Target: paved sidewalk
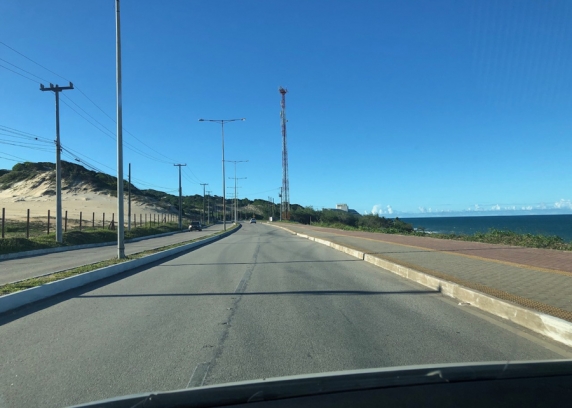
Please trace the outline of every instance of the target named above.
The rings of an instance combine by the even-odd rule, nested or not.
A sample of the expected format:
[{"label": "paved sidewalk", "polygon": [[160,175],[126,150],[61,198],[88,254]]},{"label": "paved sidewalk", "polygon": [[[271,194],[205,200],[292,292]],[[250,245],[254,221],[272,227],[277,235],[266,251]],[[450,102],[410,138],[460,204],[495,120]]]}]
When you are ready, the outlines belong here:
[{"label": "paved sidewalk", "polygon": [[572,322],[572,252],[528,248],[421,237],[351,231],[291,224],[279,225],[296,232],[306,234],[360,250],[367,253],[410,268],[475,289],[493,296],[567,320]]}]

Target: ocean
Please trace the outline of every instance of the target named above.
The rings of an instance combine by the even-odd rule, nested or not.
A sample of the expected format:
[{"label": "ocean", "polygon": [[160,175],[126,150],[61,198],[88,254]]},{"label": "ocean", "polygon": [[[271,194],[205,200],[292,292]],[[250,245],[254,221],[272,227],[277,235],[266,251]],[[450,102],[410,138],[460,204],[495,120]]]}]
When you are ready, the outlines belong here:
[{"label": "ocean", "polygon": [[470,234],[477,232],[486,232],[492,228],[502,230],[510,230],[519,233],[526,233],[548,235],[555,235],[560,237],[566,241],[572,241],[572,215],[525,215],[521,216],[482,216],[460,217],[441,217],[419,218],[403,218],[402,220],[413,225],[416,228],[424,227],[426,231],[441,233]]}]

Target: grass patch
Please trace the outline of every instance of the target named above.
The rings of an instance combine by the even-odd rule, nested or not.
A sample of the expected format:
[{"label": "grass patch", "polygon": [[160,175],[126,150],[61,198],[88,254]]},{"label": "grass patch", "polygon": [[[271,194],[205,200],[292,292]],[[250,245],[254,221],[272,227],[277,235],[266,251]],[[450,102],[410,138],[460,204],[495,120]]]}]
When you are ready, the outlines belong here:
[{"label": "grass patch", "polygon": [[480,232],[470,235],[442,234],[436,234],[418,233],[417,235],[429,236],[435,238],[456,240],[487,243],[508,245],[535,248],[572,251],[572,243],[564,241],[561,237],[553,236],[530,234],[523,234],[505,230],[491,229],[484,233]]},{"label": "grass patch", "polygon": [[[185,245],[219,235],[227,231],[219,231],[209,235],[196,238],[182,242],[136,253],[129,256],[123,259],[111,259],[98,262],[43,276],[28,279],[13,283],[0,286],[0,296],[39,286],[52,282],[105,267],[110,266],[151,255],[163,251]],[[229,231],[239,227],[236,225],[226,230]]]},{"label": "grass patch", "polygon": [[[112,242],[117,242],[117,232],[112,230],[98,229],[86,229],[82,231],[76,230],[68,231],[63,234],[63,244],[60,244],[55,241],[55,233],[28,238],[14,237],[6,238],[0,241],[0,254],[5,254],[40,249],[55,248],[55,247]],[[148,227],[133,228],[130,232],[126,230],[124,235],[126,240],[136,238],[155,235],[170,232],[175,232],[179,231],[177,223],[171,223]]]},{"label": "grass patch", "polygon": [[443,234],[429,233],[422,231],[409,231],[393,228],[380,228],[355,227],[339,223],[312,223],[312,226],[334,228],[351,231],[360,231],[378,233],[409,235],[471,242],[480,242],[484,243],[517,246],[533,248],[572,251],[572,242],[566,242],[561,237],[526,233],[526,234],[505,230],[490,229],[486,232],[478,232],[472,235],[464,234]]},{"label": "grass patch", "polygon": [[377,233],[398,234],[409,235],[413,235],[413,232],[408,229],[404,229],[395,227],[381,228],[377,228],[361,226],[356,227],[348,225],[341,223],[331,223],[317,222],[310,225],[314,226],[340,229],[344,230],[353,231],[373,232]]}]

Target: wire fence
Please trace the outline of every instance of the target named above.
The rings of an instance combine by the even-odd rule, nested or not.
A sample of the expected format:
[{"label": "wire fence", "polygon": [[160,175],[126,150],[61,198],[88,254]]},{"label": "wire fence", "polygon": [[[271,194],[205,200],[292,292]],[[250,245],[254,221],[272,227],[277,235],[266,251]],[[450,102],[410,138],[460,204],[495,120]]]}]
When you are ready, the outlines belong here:
[{"label": "wire fence", "polygon": [[[25,217],[14,215],[7,214],[6,209],[2,208],[0,225],[1,235],[1,239],[18,237],[19,238],[29,238],[44,235],[54,234],[56,229],[56,218],[55,213],[48,209],[47,214],[33,213],[27,208]],[[62,232],[98,230],[96,229],[115,230],[117,227],[117,221],[114,213],[94,212],[81,212],[68,217],[68,211],[62,211]],[[157,213],[141,213],[131,215],[131,228],[152,227],[158,226],[162,224],[174,223],[178,223],[178,215],[167,213],[163,214]],[[126,214],[124,221],[126,231],[129,225]]]}]

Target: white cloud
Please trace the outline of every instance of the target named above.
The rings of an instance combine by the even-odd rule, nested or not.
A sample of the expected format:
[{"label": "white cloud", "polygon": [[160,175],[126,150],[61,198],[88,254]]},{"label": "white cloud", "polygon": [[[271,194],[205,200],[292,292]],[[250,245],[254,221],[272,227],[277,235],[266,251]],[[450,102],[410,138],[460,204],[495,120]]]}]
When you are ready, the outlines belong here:
[{"label": "white cloud", "polygon": [[501,210],[501,207],[497,204],[491,207],[492,212],[493,211]]},{"label": "white cloud", "polygon": [[572,201],[570,200],[568,200],[562,199],[554,203],[554,208],[561,209],[572,209]]},{"label": "white cloud", "polygon": [[371,211],[371,214],[374,215],[393,214],[394,212],[393,208],[389,205],[388,204],[385,208],[381,205],[379,204],[375,204],[377,205],[374,205]]},{"label": "white cloud", "polygon": [[521,209],[524,210],[531,210],[534,208],[531,206],[522,206]]}]

